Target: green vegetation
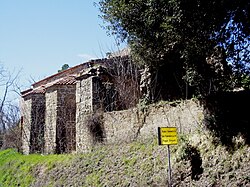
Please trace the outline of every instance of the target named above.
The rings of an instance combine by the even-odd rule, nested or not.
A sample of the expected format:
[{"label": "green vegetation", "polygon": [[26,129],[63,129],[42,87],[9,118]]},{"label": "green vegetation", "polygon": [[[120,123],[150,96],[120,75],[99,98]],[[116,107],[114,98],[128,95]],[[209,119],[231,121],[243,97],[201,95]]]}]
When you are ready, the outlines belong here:
[{"label": "green vegetation", "polygon": [[[0,152],[0,186],[6,187],[17,186],[79,186],[87,187],[92,186],[96,187],[109,186],[165,186],[167,183],[167,147],[157,145],[157,140],[150,140],[138,141],[128,144],[95,146],[92,151],[84,154],[54,155],[22,155],[11,149],[5,150]],[[213,137],[206,132],[197,132],[186,136],[180,136],[178,145],[171,146],[171,157],[173,173],[173,182],[174,186],[212,186],[216,185],[223,186],[245,186],[250,183],[249,172],[250,174],[250,148],[240,136],[234,138],[235,144],[234,149],[229,151],[223,146],[215,142]]]},{"label": "green vegetation", "polygon": [[43,167],[47,169],[45,170],[50,170],[55,167],[57,163],[65,162],[71,158],[73,156],[69,155],[52,155],[46,156],[33,154],[31,155],[23,155],[19,153],[12,149],[8,149],[0,152],[0,186],[13,187],[17,186],[21,186],[25,187],[30,186],[30,185],[35,179],[36,168],[39,167]]},{"label": "green vegetation", "polygon": [[57,71],[60,72],[61,72],[70,68],[71,67],[67,64],[64,64],[61,68],[61,69]]},{"label": "green vegetation", "polygon": [[[244,86],[244,76],[249,76],[250,69],[249,62],[250,55],[249,51],[250,39],[250,13],[250,4],[248,0],[235,1],[233,0],[208,0],[204,1],[200,0],[105,0],[100,0],[99,5],[101,16],[105,22],[105,29],[122,41],[127,41],[133,53],[134,58],[150,67],[152,75],[159,72],[165,66],[163,76],[174,74],[174,81],[180,76],[177,84],[181,84],[182,77],[188,85],[196,87],[196,94],[207,95],[213,91],[232,89],[235,85],[239,87]],[[178,68],[177,72],[170,68],[172,63]],[[213,56],[213,61],[208,59]],[[159,80],[156,83],[163,84]],[[220,68],[217,62],[221,63]],[[170,73],[166,71],[170,69]]]}]

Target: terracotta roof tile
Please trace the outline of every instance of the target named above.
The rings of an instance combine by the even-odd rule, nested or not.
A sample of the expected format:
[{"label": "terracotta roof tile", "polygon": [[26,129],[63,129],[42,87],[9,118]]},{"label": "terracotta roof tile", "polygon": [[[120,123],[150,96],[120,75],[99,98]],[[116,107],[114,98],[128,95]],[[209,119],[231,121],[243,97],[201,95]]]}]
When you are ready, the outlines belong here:
[{"label": "terracotta roof tile", "polygon": [[56,85],[72,85],[76,83],[76,80],[74,76],[67,76],[69,77],[65,77],[59,80],[54,84]]},{"label": "terracotta roof tile", "polygon": [[30,89],[20,93],[23,95],[21,96],[24,97],[31,94],[44,94],[45,92],[45,88],[41,86],[41,87],[34,89]]},{"label": "terracotta roof tile", "polygon": [[31,94],[44,94],[46,91],[46,89],[55,85],[72,85],[76,84],[76,80],[74,76],[67,76],[49,83],[35,88],[33,89],[29,89],[22,92],[21,91],[22,97],[24,97]]},{"label": "terracotta roof tile", "polygon": [[[44,94],[46,91],[46,89],[51,87],[55,85],[72,85],[76,84],[76,77],[83,73],[84,72],[86,73],[89,67],[91,67],[96,64],[108,64],[113,63],[114,60],[117,60],[118,57],[114,57],[110,58],[105,58],[101,59],[91,60],[83,64],[78,65],[61,72],[57,73],[39,81],[31,85],[34,87],[21,92],[22,96],[22,97],[26,96],[30,94]],[[126,56],[119,57],[120,60],[123,60],[128,58],[128,56],[124,55]]]}]

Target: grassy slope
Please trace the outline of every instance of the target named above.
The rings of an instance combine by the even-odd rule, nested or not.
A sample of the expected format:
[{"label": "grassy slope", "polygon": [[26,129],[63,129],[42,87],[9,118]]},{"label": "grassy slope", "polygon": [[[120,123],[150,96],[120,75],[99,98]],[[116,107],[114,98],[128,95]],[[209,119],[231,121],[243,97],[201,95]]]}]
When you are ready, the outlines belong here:
[{"label": "grassy slope", "polygon": [[[134,142],[130,144],[97,146],[90,153],[73,155],[22,155],[12,150],[5,150],[0,152],[0,186],[6,187],[17,186],[39,186],[43,187],[48,186],[77,186],[95,187],[100,186],[136,186],[140,187],[149,186],[166,186],[167,180],[167,146],[158,146],[156,140],[148,140],[143,142]],[[250,148],[237,138],[238,143],[234,151],[227,151],[226,148],[220,145],[215,146],[212,142],[212,137],[203,133],[196,133],[188,137],[182,138],[177,146],[171,146],[172,156],[173,182],[174,186],[245,186],[250,185]],[[194,156],[193,150],[195,149],[202,161],[202,174],[197,175],[195,180],[191,179],[195,164],[192,168],[192,158],[198,158]]]}]

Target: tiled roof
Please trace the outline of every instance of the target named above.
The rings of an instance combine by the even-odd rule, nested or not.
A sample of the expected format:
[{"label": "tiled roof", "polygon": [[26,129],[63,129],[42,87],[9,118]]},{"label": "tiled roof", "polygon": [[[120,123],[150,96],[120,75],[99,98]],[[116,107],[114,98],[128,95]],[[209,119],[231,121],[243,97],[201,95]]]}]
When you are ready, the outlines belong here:
[{"label": "tiled roof", "polygon": [[45,88],[39,88],[41,89],[36,89],[32,90],[32,93],[37,93],[35,94],[41,93],[45,93]]},{"label": "tiled roof", "polygon": [[76,83],[76,81],[75,76],[70,76],[60,79],[54,83],[56,84],[54,85],[71,85]]},{"label": "tiled roof", "polygon": [[63,71],[52,75],[33,84],[32,85],[34,88],[37,87],[48,84],[55,81],[56,80],[60,80],[58,79],[64,78],[68,76],[75,75],[80,71],[86,68],[87,65],[85,64],[82,64],[75,66]]},{"label": "tiled roof", "polygon": [[58,85],[72,85],[76,84],[76,82],[75,75],[68,75],[70,76],[63,77],[59,79],[55,80],[54,81],[49,83],[43,86],[45,86],[45,88],[53,87],[51,86]]},{"label": "tiled roof", "polygon": [[[96,64],[112,64],[114,60],[115,61],[116,61],[118,57],[114,57],[110,58],[106,58],[102,59],[91,60],[85,63],[75,66],[63,71],[50,76],[37,82],[33,84],[32,85],[33,88],[29,89],[26,90],[21,92],[22,97],[32,94],[44,94],[46,91],[46,89],[51,87],[55,85],[72,85],[76,84],[76,77],[83,73],[89,69],[89,67],[93,67]],[[118,58],[122,60],[127,59],[127,55]]]},{"label": "tiled roof", "polygon": [[75,76],[66,76],[68,77],[63,77],[59,79],[44,85],[31,89],[26,90],[22,92],[21,93],[23,97],[31,94],[42,94],[46,92],[46,89],[55,85],[72,85],[76,84],[76,81]]},{"label": "tiled roof", "polygon": [[31,94],[41,94],[45,93],[45,88],[43,87],[38,87],[40,88],[33,89],[29,89],[22,92],[21,91],[22,97],[24,97]]}]

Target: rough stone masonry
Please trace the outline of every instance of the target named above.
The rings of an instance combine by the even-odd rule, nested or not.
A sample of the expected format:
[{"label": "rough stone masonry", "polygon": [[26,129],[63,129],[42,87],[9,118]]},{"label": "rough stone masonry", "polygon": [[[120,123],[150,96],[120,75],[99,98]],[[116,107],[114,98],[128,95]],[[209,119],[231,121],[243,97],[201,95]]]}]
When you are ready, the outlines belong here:
[{"label": "rough stone masonry", "polygon": [[[111,144],[132,141],[137,138],[142,138],[156,136],[158,126],[177,126],[180,132],[189,132],[196,128],[203,117],[203,109],[195,102],[191,100],[179,104],[175,108],[168,105],[158,106],[146,111],[139,108],[135,108],[119,111],[112,111],[116,109],[113,105],[116,99],[112,80],[105,70],[105,63],[109,63],[115,59],[110,58],[106,59],[93,60],[76,66],[48,77],[33,84],[31,89],[21,92],[22,96],[21,104],[22,118],[21,122],[22,142],[22,149],[24,154],[36,153],[51,154],[57,153],[58,154],[64,153],[79,152],[77,153],[88,151],[96,143],[93,139],[93,132],[91,133],[88,122],[89,118],[99,113],[99,117],[93,120],[101,120],[95,127],[98,131],[98,133],[102,133],[102,143]],[[122,57],[125,61],[129,57]]]}]

